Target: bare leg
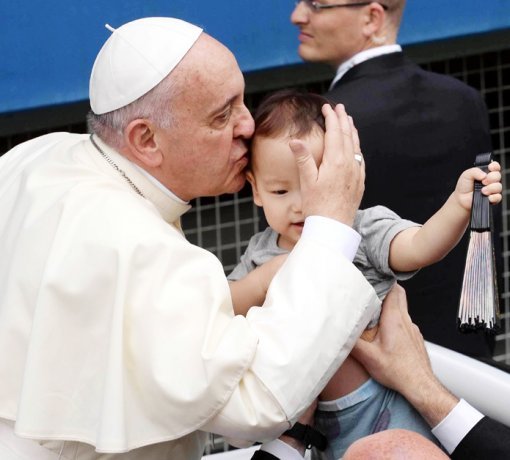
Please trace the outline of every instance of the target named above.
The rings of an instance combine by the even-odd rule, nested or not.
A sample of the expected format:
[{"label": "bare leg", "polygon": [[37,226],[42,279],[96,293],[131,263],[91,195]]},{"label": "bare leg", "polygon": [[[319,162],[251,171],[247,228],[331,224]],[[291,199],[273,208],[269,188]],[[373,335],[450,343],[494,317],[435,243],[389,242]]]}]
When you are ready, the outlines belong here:
[{"label": "bare leg", "polygon": [[319,400],[326,401],[335,400],[350,393],[358,388],[370,378],[369,374],[359,362],[352,357],[348,356],[342,365],[330,380],[319,396]]},{"label": "bare leg", "polygon": [[[324,401],[328,401],[335,400],[350,393],[358,388],[370,378],[369,374],[359,362],[351,356],[348,356],[342,365],[330,380],[322,392],[319,396],[319,400]],[[372,341],[377,329],[377,327],[364,331],[361,338],[368,341]]]}]

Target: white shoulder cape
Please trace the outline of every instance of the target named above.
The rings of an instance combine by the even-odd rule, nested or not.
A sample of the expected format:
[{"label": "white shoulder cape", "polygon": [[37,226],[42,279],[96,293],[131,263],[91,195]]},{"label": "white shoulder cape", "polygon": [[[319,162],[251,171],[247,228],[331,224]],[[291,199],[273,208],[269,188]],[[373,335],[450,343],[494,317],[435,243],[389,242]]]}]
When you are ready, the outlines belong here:
[{"label": "white shoulder cape", "polygon": [[[70,439],[94,445],[99,452],[120,452],[181,437],[200,428],[223,407],[254,357],[257,341],[243,317],[233,318],[229,289],[220,262],[210,253],[187,242],[178,227],[179,217],[190,207],[164,197],[143,175],[134,176],[138,187],[151,197],[151,201],[138,196],[117,172],[94,150],[86,136],[57,133],[20,145],[0,159],[0,239],[2,259],[0,267],[0,417],[16,421],[16,431],[19,435],[38,439]],[[118,154],[114,160],[121,163],[124,159]]]}]

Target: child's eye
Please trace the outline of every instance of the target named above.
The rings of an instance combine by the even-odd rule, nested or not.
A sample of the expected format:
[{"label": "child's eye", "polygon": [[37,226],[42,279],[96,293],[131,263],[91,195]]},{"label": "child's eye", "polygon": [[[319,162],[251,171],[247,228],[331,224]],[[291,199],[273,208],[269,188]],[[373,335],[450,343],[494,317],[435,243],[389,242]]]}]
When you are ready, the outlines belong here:
[{"label": "child's eye", "polygon": [[276,190],[271,193],[278,195],[283,195],[287,193],[287,190]]}]

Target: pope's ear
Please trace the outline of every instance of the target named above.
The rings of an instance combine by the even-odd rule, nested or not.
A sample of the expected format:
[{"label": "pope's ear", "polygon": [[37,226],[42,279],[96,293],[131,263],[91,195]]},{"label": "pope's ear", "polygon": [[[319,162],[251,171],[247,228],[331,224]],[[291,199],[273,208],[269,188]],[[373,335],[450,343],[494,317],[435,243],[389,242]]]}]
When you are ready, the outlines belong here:
[{"label": "pope's ear", "polygon": [[129,150],[130,154],[140,162],[144,166],[151,168],[157,168],[162,162],[163,156],[156,139],[155,132],[150,122],[144,119],[137,119],[130,122],[124,131],[124,141]]},{"label": "pope's ear", "polygon": [[246,173],[246,177],[251,186],[252,190],[253,197],[254,203],[258,206],[262,207],[262,202],[257,187],[255,178],[252,171],[248,170]]}]

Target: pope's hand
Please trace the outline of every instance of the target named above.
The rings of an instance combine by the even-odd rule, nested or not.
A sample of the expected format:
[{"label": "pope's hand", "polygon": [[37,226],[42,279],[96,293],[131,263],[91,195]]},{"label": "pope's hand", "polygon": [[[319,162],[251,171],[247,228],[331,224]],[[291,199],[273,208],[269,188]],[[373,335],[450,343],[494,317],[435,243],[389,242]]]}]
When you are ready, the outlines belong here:
[{"label": "pope's hand", "polygon": [[307,216],[316,215],[332,218],[351,226],[362,197],[364,189],[365,173],[364,162],[355,160],[355,154],[360,154],[360,147],[358,135],[351,118],[346,113],[344,107],[340,104],[333,110],[331,106],[327,104],[323,106],[326,126],[323,158],[321,164],[317,166],[312,155],[300,140],[292,140],[289,144],[296,157],[301,184],[303,213]]}]

